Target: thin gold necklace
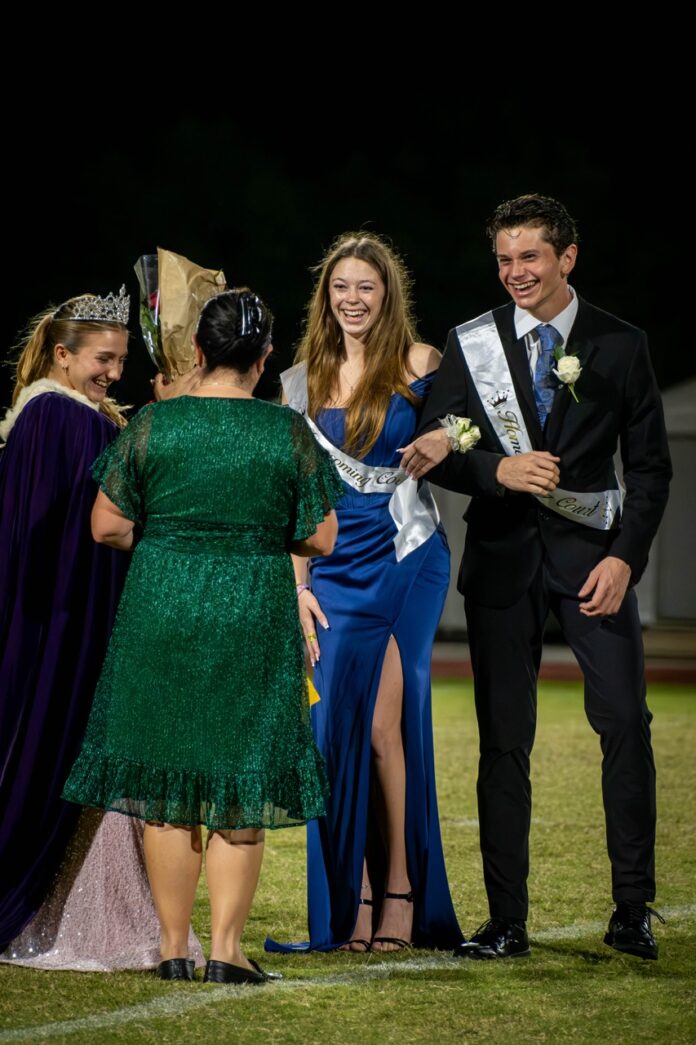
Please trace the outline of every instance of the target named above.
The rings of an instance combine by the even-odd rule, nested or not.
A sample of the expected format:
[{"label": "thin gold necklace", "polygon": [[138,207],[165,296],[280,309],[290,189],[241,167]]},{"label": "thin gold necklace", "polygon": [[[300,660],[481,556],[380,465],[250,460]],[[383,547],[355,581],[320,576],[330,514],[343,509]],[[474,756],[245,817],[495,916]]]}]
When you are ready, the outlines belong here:
[{"label": "thin gold necklace", "polygon": [[202,381],[199,386],[200,388],[209,387],[232,387],[242,391],[247,391],[243,386],[235,382],[215,381]]},{"label": "thin gold necklace", "polygon": [[345,372],[342,368],[338,368],[340,369],[340,375],[342,379],[347,385],[352,394],[354,391],[356,386],[359,382],[360,378],[362,377],[363,371],[362,371],[354,378],[353,383],[349,380]]}]

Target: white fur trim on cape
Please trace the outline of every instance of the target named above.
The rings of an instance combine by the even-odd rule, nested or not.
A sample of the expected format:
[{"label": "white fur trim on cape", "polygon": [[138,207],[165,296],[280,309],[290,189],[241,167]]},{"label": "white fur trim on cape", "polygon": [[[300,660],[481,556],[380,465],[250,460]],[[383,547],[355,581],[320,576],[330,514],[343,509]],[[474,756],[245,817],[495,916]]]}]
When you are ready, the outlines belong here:
[{"label": "white fur trim on cape", "polygon": [[0,439],[6,442],[10,432],[21,412],[28,402],[40,395],[47,393],[57,393],[71,398],[97,411],[100,409],[99,404],[91,401],[84,395],[52,379],[46,378],[35,381],[22,389],[15,406],[7,410],[4,420],[0,424]]}]

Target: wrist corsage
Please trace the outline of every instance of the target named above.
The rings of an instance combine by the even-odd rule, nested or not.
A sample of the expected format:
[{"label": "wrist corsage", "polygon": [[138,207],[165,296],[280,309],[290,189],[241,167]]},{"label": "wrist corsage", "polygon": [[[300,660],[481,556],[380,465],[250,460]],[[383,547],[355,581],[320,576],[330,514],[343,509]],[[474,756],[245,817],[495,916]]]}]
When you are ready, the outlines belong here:
[{"label": "wrist corsage", "polygon": [[469,418],[449,414],[438,421],[445,430],[451,449],[456,452],[464,453],[471,449],[480,440],[480,431],[478,426],[472,424]]}]

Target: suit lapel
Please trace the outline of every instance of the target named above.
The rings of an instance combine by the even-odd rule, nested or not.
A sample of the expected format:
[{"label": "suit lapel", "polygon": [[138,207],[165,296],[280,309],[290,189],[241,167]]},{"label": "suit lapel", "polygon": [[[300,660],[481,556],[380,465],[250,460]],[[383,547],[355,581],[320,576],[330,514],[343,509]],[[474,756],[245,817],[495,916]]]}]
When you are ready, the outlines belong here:
[{"label": "suit lapel", "polygon": [[506,357],[531,443],[535,449],[542,448],[543,438],[535,401],[526,343],[524,338],[516,338],[514,323],[514,305],[508,305],[493,313]]},{"label": "suit lapel", "polygon": [[[597,350],[597,345],[592,341],[589,311],[582,298],[578,298],[578,311],[566,347],[566,353],[576,355],[583,368],[587,366],[591,358]],[[566,416],[571,407],[576,405],[571,392],[567,386],[560,384],[555,394],[551,412],[548,419],[545,432],[547,442],[554,445]],[[580,376],[577,392],[578,398],[582,399],[582,375]]]}]

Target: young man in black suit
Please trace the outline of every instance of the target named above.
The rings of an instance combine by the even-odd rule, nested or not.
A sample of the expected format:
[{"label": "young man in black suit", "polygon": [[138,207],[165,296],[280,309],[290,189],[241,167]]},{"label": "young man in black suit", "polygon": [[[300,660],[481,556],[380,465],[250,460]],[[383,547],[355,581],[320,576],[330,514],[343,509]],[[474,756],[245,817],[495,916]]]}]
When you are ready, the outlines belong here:
[{"label": "young man in black suit", "polygon": [[[671,468],[661,405],[644,332],[581,300],[567,283],[578,253],[574,223],[560,202],[530,194],[499,205],[488,228],[502,282],[513,301],[451,331],[443,360],[424,410],[419,437],[404,451],[404,465],[413,477],[424,475],[442,487],[471,495],[459,585],[465,601],[480,738],[478,793],[481,848],[491,917],[455,954],[476,959],[528,955],[527,916],[528,839],[531,811],[529,764],[536,723],[536,688],[545,619],[552,607],[584,673],[586,714],[601,743],[603,796],[615,908],[604,941],[617,950],[645,958],[658,957],[647,904],[654,899],[655,775],[644,681],[642,641],[634,585],[641,576],[667,500]],[[455,422],[448,415],[468,417],[480,430],[480,440],[467,453]],[[614,471],[613,455],[620,448],[625,497]]]}]

